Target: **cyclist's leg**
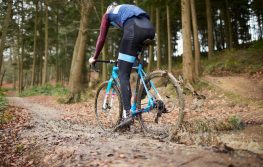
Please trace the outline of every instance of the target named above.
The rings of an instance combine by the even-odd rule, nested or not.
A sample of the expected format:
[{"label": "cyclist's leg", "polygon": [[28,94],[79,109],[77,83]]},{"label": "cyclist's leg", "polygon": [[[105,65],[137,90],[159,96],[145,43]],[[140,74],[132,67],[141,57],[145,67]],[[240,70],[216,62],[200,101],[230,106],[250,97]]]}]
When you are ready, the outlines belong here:
[{"label": "cyclist's leg", "polygon": [[[121,91],[123,104],[124,106],[124,110],[129,111],[131,107],[131,102],[130,104],[131,96],[130,80],[130,76],[133,63],[128,62],[123,60],[122,56],[121,58],[120,56],[118,61],[119,71],[119,75]],[[120,55],[124,55],[122,54],[120,53]],[[126,114],[125,112],[124,114]]]},{"label": "cyclist's leg", "polygon": [[131,123],[132,122],[130,110],[131,108],[131,93],[130,80],[130,76],[133,64],[136,60],[137,52],[136,48],[134,48],[134,23],[130,20],[125,23],[123,34],[123,36],[120,45],[118,60],[119,72],[120,85],[121,89],[122,99],[124,110],[123,116],[127,115],[127,117],[123,119],[123,126],[124,126]]},{"label": "cyclist's leg", "polygon": [[[130,76],[133,64],[132,62],[127,61],[127,56],[128,58],[131,56],[120,53],[119,56],[118,61],[119,71],[119,75],[122,98],[123,106],[124,107],[123,114],[123,118],[119,126],[119,127],[123,127],[125,129],[130,129],[130,124],[132,123],[133,119],[130,111],[131,105],[131,93],[130,80]],[[135,58],[134,56],[133,60]]]},{"label": "cyclist's leg", "polygon": [[[154,29],[149,20],[145,18],[132,18],[127,21],[124,26],[124,30],[123,35],[120,46],[120,51],[118,59],[119,73],[121,88],[122,99],[124,107],[124,110],[127,111],[127,114],[130,115],[131,103],[131,96],[130,81],[130,77],[132,66],[135,61],[138,54],[138,50],[140,52],[141,44],[145,39],[150,38],[154,38]],[[143,24],[143,28],[136,25],[141,22],[143,22],[147,24]],[[137,24],[135,21],[139,19],[140,20]]]}]

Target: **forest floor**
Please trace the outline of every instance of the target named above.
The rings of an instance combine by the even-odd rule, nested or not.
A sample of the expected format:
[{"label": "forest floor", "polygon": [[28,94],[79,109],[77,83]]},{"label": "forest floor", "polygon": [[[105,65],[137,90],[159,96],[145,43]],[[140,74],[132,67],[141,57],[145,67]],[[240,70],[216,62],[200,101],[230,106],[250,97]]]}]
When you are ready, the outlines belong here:
[{"label": "forest floor", "polygon": [[[10,106],[9,111],[16,116],[15,120],[0,127],[0,143],[1,147],[0,154],[0,166],[203,166],[230,166],[256,166],[261,167],[263,162],[263,73],[251,76],[245,75],[217,77],[213,76],[206,76],[201,79],[210,85],[200,90],[200,93],[206,96],[203,106],[191,111],[191,103],[186,105],[186,115],[183,130],[179,133],[180,139],[177,143],[156,139],[143,135],[139,127],[133,127],[131,131],[122,133],[118,132],[111,134],[103,132],[97,125],[95,119],[93,111],[93,99],[89,101],[71,105],[61,104],[57,102],[55,97],[48,96],[20,97],[8,97]],[[197,129],[210,128],[208,122],[206,126],[199,127],[198,121],[203,120],[214,123],[230,120],[231,117],[235,121],[241,120],[245,128],[234,129],[227,127],[220,130],[211,129],[202,131],[196,130],[194,124],[198,125]],[[186,101],[190,103],[191,97],[186,97]]]}]

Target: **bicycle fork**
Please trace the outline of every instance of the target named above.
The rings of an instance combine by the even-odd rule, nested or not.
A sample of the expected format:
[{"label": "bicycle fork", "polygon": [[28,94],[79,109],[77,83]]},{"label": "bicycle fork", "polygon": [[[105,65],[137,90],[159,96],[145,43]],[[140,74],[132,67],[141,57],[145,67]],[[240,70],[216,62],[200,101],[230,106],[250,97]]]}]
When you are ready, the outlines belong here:
[{"label": "bicycle fork", "polygon": [[[116,94],[114,90],[112,90],[112,94],[111,95],[108,93],[106,93],[106,94],[103,101],[103,110],[110,109],[112,108],[114,99],[115,98],[115,94]],[[110,104],[109,104],[108,100],[109,102],[109,96],[111,96],[110,100]]]},{"label": "bicycle fork", "polygon": [[[116,93],[114,89],[112,89],[112,91],[111,95],[110,95],[111,88],[112,86],[112,80],[110,80],[107,86],[106,92],[103,102],[103,110],[110,109],[112,108],[113,104],[113,103],[115,96]],[[109,102],[109,96],[112,96],[111,97],[110,100],[110,105]]]}]

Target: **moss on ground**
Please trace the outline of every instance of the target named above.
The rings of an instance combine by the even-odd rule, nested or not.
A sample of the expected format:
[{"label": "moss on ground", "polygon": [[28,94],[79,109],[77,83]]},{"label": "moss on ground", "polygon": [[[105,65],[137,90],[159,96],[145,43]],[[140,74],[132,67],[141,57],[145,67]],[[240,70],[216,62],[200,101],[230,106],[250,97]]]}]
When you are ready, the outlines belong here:
[{"label": "moss on ground", "polygon": [[246,49],[236,50],[226,50],[218,52],[214,54],[211,60],[204,60],[203,63],[205,68],[204,69],[204,73],[206,74],[219,75],[223,75],[226,73],[254,73],[258,71],[262,71],[263,69],[263,61],[259,61],[259,60],[263,60],[263,41],[258,41],[253,43],[252,43],[250,47]]}]

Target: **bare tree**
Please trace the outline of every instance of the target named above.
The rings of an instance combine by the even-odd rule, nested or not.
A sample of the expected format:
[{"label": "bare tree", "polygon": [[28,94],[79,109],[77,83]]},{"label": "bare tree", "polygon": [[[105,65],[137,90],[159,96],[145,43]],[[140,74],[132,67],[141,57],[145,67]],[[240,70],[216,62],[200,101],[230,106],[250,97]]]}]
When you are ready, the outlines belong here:
[{"label": "bare tree", "polygon": [[35,83],[36,79],[36,67],[37,51],[37,37],[39,32],[38,31],[38,14],[39,6],[39,2],[40,1],[36,0],[35,5],[36,9],[35,10],[35,18],[34,25],[35,23],[34,28],[34,39],[33,54],[33,61],[32,72],[31,81],[31,85],[32,87]]},{"label": "bare tree", "polygon": [[6,37],[8,30],[9,24],[11,20],[11,16],[12,12],[13,2],[12,0],[8,0],[8,5],[6,15],[3,23],[2,34],[0,44],[0,72],[1,70],[1,69],[3,61],[3,52],[5,47]]},{"label": "bare tree", "polygon": [[[108,64],[104,63],[102,65],[102,79],[104,82],[107,78],[107,65]],[[107,54],[107,43],[106,41],[102,50],[102,59],[104,59],[105,61]],[[105,1],[101,0],[101,5],[102,3],[101,8],[101,15],[105,14],[104,13],[104,2]]]},{"label": "bare tree", "polygon": [[161,41],[160,37],[161,39],[160,30],[160,9],[158,8],[156,8],[156,25],[157,41],[157,69],[160,69],[161,65]]},{"label": "bare tree", "polygon": [[68,102],[74,102],[79,100],[81,91],[82,90],[82,86],[81,82],[83,65],[84,61],[85,51],[86,42],[87,38],[88,18],[89,13],[90,13],[93,6],[93,0],[79,0],[80,9],[81,15],[80,22],[80,26],[74,49],[70,73],[69,86],[71,93],[70,98],[69,96]]},{"label": "bare tree", "polygon": [[183,43],[183,74],[188,83],[192,83],[194,82],[193,63],[192,53],[191,34],[191,30],[190,11],[190,0],[181,0],[182,16],[182,25]]},{"label": "bare tree", "polygon": [[[147,71],[150,72],[154,62],[153,55],[154,57],[153,53],[154,49],[152,45],[150,45],[149,48],[148,52],[149,50],[149,58],[148,62]],[[150,17],[153,22],[154,20],[154,8],[152,5],[150,9],[151,13],[151,17]]]},{"label": "bare tree", "polygon": [[48,3],[49,2],[45,1],[45,55],[44,66],[42,80],[42,85],[46,84],[47,80],[47,72],[48,56]]},{"label": "bare tree", "polygon": [[211,59],[214,49],[214,45],[213,30],[212,12],[211,11],[211,4],[210,0],[206,0],[206,10],[207,20],[208,36],[208,50],[209,48],[208,55],[208,59]]},{"label": "bare tree", "polygon": [[198,36],[198,30],[197,19],[195,5],[195,0],[191,0],[190,3],[191,1],[191,8],[192,22],[193,30],[194,42],[195,64],[195,75],[198,76],[199,76],[200,72],[200,46]]},{"label": "bare tree", "polygon": [[166,5],[167,19],[167,32],[168,36],[167,40],[168,44],[168,71],[171,72],[172,70],[172,53],[171,38],[171,34],[170,19],[170,10],[168,5]]},{"label": "bare tree", "polygon": [[233,43],[232,30],[232,25],[230,15],[229,9],[229,5],[228,0],[225,0],[224,3],[224,17],[225,15],[224,19],[226,28],[225,27],[226,31],[227,45],[227,47],[230,49],[234,48],[233,47]]}]

